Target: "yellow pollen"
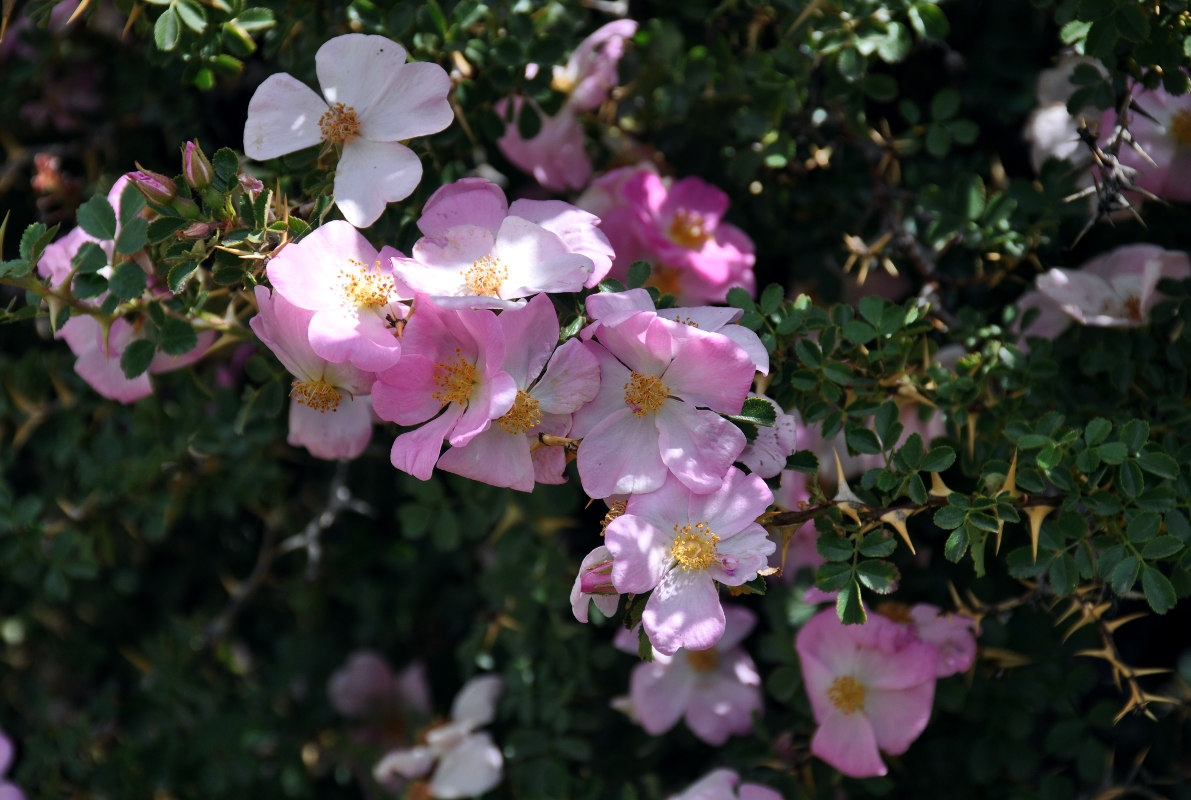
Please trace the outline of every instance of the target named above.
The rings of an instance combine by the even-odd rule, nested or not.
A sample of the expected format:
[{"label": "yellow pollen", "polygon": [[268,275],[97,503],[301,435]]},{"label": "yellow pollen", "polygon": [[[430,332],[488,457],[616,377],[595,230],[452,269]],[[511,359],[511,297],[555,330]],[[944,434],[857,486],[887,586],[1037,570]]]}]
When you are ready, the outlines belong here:
[{"label": "yellow pollen", "polygon": [[704,219],[697,213],[682,209],[678,209],[675,213],[668,230],[669,239],[683,247],[694,250],[701,249],[707,240],[711,238],[710,232],[706,229]]},{"label": "yellow pollen", "polygon": [[524,391],[519,390],[511,410],[497,420],[502,429],[511,434],[522,434],[534,428],[542,419],[538,400]]},{"label": "yellow pollen", "polygon": [[497,297],[501,286],[508,276],[508,270],[499,259],[490,255],[486,255],[480,259],[474,261],[472,266],[463,276],[467,290],[471,295]]},{"label": "yellow pollen", "polygon": [[334,144],[347,144],[356,138],[360,133],[360,122],[354,108],[340,103],[335,103],[323,114],[319,121],[319,126],[323,139]]},{"label": "yellow pollen", "polygon": [[1176,142],[1183,145],[1191,145],[1191,111],[1185,109],[1181,109],[1174,112],[1171,117],[1171,133]]},{"label": "yellow pollen", "polygon": [[707,521],[700,521],[693,526],[689,523],[682,526],[674,524],[675,537],[671,549],[671,555],[682,569],[689,571],[694,570],[704,570],[715,564],[719,556],[716,546],[720,538],[709,530]]},{"label": "yellow pollen", "polygon": [[348,304],[357,308],[374,308],[389,305],[391,295],[397,293],[392,276],[381,271],[379,261],[369,267],[354,259],[348,259],[348,266],[338,271],[345,299]]},{"label": "yellow pollen", "polygon": [[608,511],[602,519],[600,535],[604,537],[608,525],[618,517],[625,513],[627,506],[627,500],[617,500],[611,504]]},{"label": "yellow pollen", "polygon": [[435,368],[434,379],[439,390],[431,396],[445,405],[465,401],[470,395],[474,386],[475,374],[475,366],[463,359],[460,348],[456,348],[454,358],[446,362],[438,363]]},{"label": "yellow pollen", "polygon": [[702,673],[713,671],[718,664],[719,658],[718,653],[714,648],[703,650],[695,650],[685,651],[686,660],[694,671]]},{"label": "yellow pollen", "polygon": [[866,696],[866,691],[864,686],[851,676],[841,676],[834,679],[827,693],[828,699],[842,714],[849,715],[863,708]]},{"label": "yellow pollen", "polygon": [[630,381],[624,385],[625,393],[625,403],[633,409],[634,415],[640,418],[657,411],[662,407],[669,393],[669,388],[656,376],[643,375],[634,371],[631,375]]},{"label": "yellow pollen", "polygon": [[322,379],[302,381],[294,380],[291,385],[290,397],[294,398],[298,404],[304,405],[321,413],[328,411],[336,412],[342,396],[339,391]]}]

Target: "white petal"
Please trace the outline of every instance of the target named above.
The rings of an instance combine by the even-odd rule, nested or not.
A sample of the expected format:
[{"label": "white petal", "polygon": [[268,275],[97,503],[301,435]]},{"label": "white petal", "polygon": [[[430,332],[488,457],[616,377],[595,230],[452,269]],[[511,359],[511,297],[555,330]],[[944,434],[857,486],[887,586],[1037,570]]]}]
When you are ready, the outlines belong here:
[{"label": "white petal", "polygon": [[319,143],[322,139],[319,120],[327,110],[327,105],[314,90],[286,73],[276,73],[262,82],[250,100],[244,134],[245,155],[256,160],[264,160],[300,150]]},{"label": "white petal", "polygon": [[406,64],[406,52],[402,46],[382,36],[361,34],[349,34],[332,38],[321,46],[316,55],[316,71],[323,94],[329,103],[340,103],[353,108],[361,115],[380,97],[396,73]]},{"label": "white petal", "polygon": [[377,141],[397,141],[436,133],[446,128],[453,121],[454,113],[447,99],[451,81],[445,70],[436,64],[419,62],[404,65],[391,76],[391,80],[377,100],[361,112],[362,131],[364,136]]},{"label": "white petal", "polygon": [[431,780],[430,788],[432,796],[450,800],[456,798],[469,798],[483,794],[497,785],[501,778],[503,760],[500,752],[486,733],[471,735],[458,746],[443,756]]},{"label": "white petal", "polygon": [[474,727],[485,725],[494,719],[496,704],[502,690],[502,680],[496,675],[486,675],[471,679],[461,690],[454,700],[451,715],[453,720],[470,723]]},{"label": "white petal", "polygon": [[388,204],[405,198],[415,189],[421,179],[422,169],[419,159],[410,149],[401,144],[357,139],[344,147],[334,181],[334,192],[336,204],[348,222],[359,228],[367,227],[373,224]]}]

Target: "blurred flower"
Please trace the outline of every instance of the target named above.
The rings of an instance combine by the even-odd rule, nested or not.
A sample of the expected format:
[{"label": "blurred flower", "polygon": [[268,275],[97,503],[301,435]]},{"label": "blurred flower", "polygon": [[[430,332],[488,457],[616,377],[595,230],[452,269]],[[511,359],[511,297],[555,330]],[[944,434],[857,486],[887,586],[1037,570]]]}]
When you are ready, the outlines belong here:
[{"label": "blurred flower", "polygon": [[1075,69],[1082,65],[1090,66],[1103,75],[1107,74],[1098,59],[1083,56],[1065,55],[1060,57],[1055,67],[1042,71],[1038,76],[1036,95],[1038,104],[1028,117],[1023,134],[1030,146],[1030,162],[1036,172],[1040,172],[1043,164],[1050,158],[1065,160],[1083,168],[1091,163],[1090,153],[1080,140],[1077,134],[1081,117],[1091,119],[1100,113],[1094,106],[1086,106],[1074,116],[1067,111],[1068,100],[1077,88],[1071,81]]},{"label": "blurred flower", "polygon": [[[1123,246],[1092,259],[1079,270],[1052,269],[1036,278],[1037,289],[1044,298],[1080,324],[1101,327],[1136,327],[1147,323],[1150,310],[1163,296],[1155,290],[1160,278],[1181,280],[1191,277],[1191,260],[1185,252],[1164,250],[1154,245],[1136,244]],[[1022,335],[1039,335],[1040,322],[1036,321]],[[1056,323],[1049,318],[1041,319],[1041,328],[1052,331]],[[1040,304],[1040,298],[1022,297],[1029,303]]]},{"label": "blurred flower", "polygon": [[406,49],[388,39],[377,35],[349,34],[330,39],[316,53],[316,69],[323,97],[287,73],[273,74],[258,87],[250,102],[245,127],[245,154],[256,160],[270,159],[324,142],[343,147],[334,181],[334,200],[347,221],[357,227],[367,227],[377,220],[387,204],[407,197],[419,183],[423,171],[418,157],[401,141],[442,131],[454,118],[447,97],[450,81],[446,71],[436,64],[422,62],[406,63]]},{"label": "blurred flower", "polygon": [[968,671],[974,662],[976,653],[975,635],[979,633],[979,625],[975,620],[952,613],[944,614],[938,606],[922,603],[909,608],[910,623],[918,638],[935,646],[937,653],[936,676],[941,678]]},{"label": "blurred flower", "polygon": [[26,800],[23,792],[18,786],[4,778],[8,772],[14,758],[14,749],[12,741],[0,730],[0,800]]},{"label": "blurred flower", "polygon": [[471,797],[485,793],[496,786],[501,779],[503,760],[500,751],[487,733],[476,733],[476,729],[489,723],[495,718],[496,703],[502,690],[502,680],[495,676],[480,676],[464,685],[453,703],[450,722],[430,729],[425,735],[425,745],[391,751],[375,765],[373,772],[376,779],[383,783],[395,776],[422,778],[433,770],[427,787],[431,797],[448,799]]},{"label": "blurred flower", "polygon": [[[740,644],[754,628],[756,618],[752,611],[738,606],[724,606],[725,626],[723,636],[709,649],[692,650],[680,648],[670,656],[656,651],[652,661],[635,665],[630,680],[630,697],[634,714],[644,729],[655,736],[665,733],[682,718],[698,738],[711,745],[722,745],[731,735],[742,735],[751,732],[754,714],[762,711],[761,681],[753,660]],[[623,629],[617,633],[617,646],[629,653],[637,653],[637,633]]]},{"label": "blurred flower", "polygon": [[[1137,186],[1167,200],[1179,202],[1191,201],[1191,94],[1176,96],[1169,94],[1159,87],[1151,90],[1135,88],[1132,97],[1133,103],[1152,118],[1133,112],[1128,119],[1128,128],[1139,147],[1153,160],[1154,164],[1149,163],[1129,145],[1120,147],[1119,158],[1122,165],[1138,170],[1134,180]],[[1101,116],[1099,132],[1103,135],[1110,135],[1118,123],[1116,111],[1110,108]]]},{"label": "blurred flower", "polygon": [[145,169],[138,164],[138,170],[126,174],[131,184],[149,201],[161,205],[167,204],[177,196],[177,187],[173,180],[161,174]]},{"label": "blurred flower", "polygon": [[846,775],[859,778],[885,775],[887,771],[877,749],[901,755],[922,732],[929,721],[935,688],[937,654],[934,646],[918,639],[908,628],[872,613],[863,625],[843,625],[832,608],[817,613],[798,633],[795,644],[802,668],[807,692],[818,727],[811,741],[811,752]]},{"label": "blurred flower", "polygon": [[588,623],[590,602],[594,602],[603,615],[610,618],[615,613],[619,603],[620,594],[614,587],[611,576],[612,566],[612,555],[606,546],[601,545],[592,550],[583,560],[571,591],[570,600],[573,614],[579,622]]},{"label": "blurred flower", "polygon": [[749,397],[764,400],[774,409],[776,418],[773,426],[756,425],[756,438],[746,445],[737,460],[748,467],[750,471],[764,478],[771,478],[780,474],[785,467],[787,458],[798,448],[797,437],[796,416],[786,413],[770,398],[750,392]]},{"label": "blurred flower", "polygon": [[680,793],[672,796],[668,800],[782,800],[780,793],[758,784],[742,784],[737,787],[740,781],[739,774],[727,769],[718,769],[705,776]]}]

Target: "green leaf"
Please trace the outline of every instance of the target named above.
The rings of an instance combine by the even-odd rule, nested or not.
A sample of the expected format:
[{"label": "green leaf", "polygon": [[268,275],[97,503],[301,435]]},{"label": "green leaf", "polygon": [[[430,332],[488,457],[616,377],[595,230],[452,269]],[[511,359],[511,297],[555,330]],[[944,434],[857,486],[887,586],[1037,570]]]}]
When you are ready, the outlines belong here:
[{"label": "green leaf", "polygon": [[848,447],[858,453],[869,454],[878,454],[882,452],[880,444],[875,434],[872,430],[849,423],[845,433],[845,439]]},{"label": "green leaf", "polygon": [[943,158],[949,153],[951,144],[951,138],[950,133],[944,125],[935,123],[929,126],[927,130],[924,142],[927,152],[932,156],[936,158]]},{"label": "green leaf", "polygon": [[235,152],[225,147],[217,150],[211,159],[213,171],[213,178],[212,187],[219,192],[226,192],[232,189],[238,182],[238,175],[240,167],[239,159]]},{"label": "green leaf", "polygon": [[959,110],[961,99],[959,93],[952,89],[943,89],[936,93],[932,99],[930,106],[930,113],[932,118],[937,121],[945,121],[954,117]]},{"label": "green leaf", "polygon": [[846,561],[852,558],[854,551],[854,545],[851,539],[831,532],[819,534],[816,544],[817,553],[829,561]]},{"label": "green leaf", "polygon": [[171,317],[167,317],[161,327],[160,340],[160,347],[163,352],[169,355],[178,356],[188,353],[196,347],[198,342],[196,333],[193,327],[187,321]]},{"label": "green leaf", "polygon": [[1150,25],[1148,17],[1137,2],[1126,2],[1118,4],[1114,19],[1118,32],[1122,38],[1135,42],[1145,42],[1150,36]]},{"label": "green leaf", "polygon": [[1128,455],[1128,451],[1126,445],[1121,442],[1109,442],[1099,445],[1098,450],[1100,458],[1106,463],[1114,465],[1118,465],[1122,463]]},{"label": "green leaf", "polygon": [[1146,541],[1157,535],[1161,527],[1162,519],[1160,515],[1154,512],[1143,512],[1134,515],[1127,525],[1126,535],[1129,540],[1136,543]]},{"label": "green leaf", "polygon": [[879,594],[889,594],[896,588],[899,572],[890,562],[878,560],[863,560],[857,566],[856,572],[859,579],[867,588]]},{"label": "green leaf", "polygon": [[836,608],[837,616],[844,625],[854,624],[864,624],[867,618],[860,596],[860,588],[857,580],[852,580],[837,595]]},{"label": "green leaf", "polygon": [[650,276],[652,269],[649,263],[645,261],[635,261],[629,268],[626,278],[626,286],[629,288],[638,288],[644,285]]},{"label": "green leaf", "polygon": [[177,0],[174,6],[181,21],[195,33],[201,34],[206,30],[207,22],[205,9],[195,0]]},{"label": "green leaf", "polygon": [[854,48],[849,48],[840,52],[837,59],[837,68],[842,78],[849,83],[854,83],[864,76],[866,64],[864,57]]},{"label": "green leaf", "polygon": [[949,32],[949,24],[944,14],[937,6],[927,2],[921,2],[913,5],[908,12],[908,17],[911,25],[920,36],[926,39],[938,41],[945,39]]},{"label": "green leaf", "polygon": [[1149,432],[1149,426],[1147,422],[1137,419],[1132,419],[1123,426],[1121,433],[1121,441],[1127,449],[1130,454],[1134,454],[1138,452],[1147,439]]},{"label": "green leaf", "polygon": [[1084,436],[1085,443],[1091,448],[1103,442],[1111,431],[1112,426],[1110,422],[1102,417],[1098,417],[1089,422],[1085,429]]},{"label": "green leaf", "polygon": [[1191,543],[1191,523],[1189,523],[1185,515],[1178,511],[1171,511],[1165,515],[1165,523],[1168,533],[1176,537],[1185,544]]},{"label": "green leaf", "polygon": [[1078,570],[1073,556],[1065,552],[1061,557],[1056,558],[1051,564],[1049,575],[1051,587],[1058,595],[1063,596],[1071,594],[1076,587],[1078,578]]},{"label": "green leaf", "polygon": [[237,25],[244,30],[249,32],[267,29],[276,24],[273,12],[270,8],[245,8],[235,20]]},{"label": "green leaf", "polygon": [[759,303],[760,314],[767,316],[774,313],[778,308],[784,298],[784,290],[782,286],[777,284],[769,284],[762,293]]},{"label": "green leaf", "polygon": [[875,329],[867,323],[860,320],[853,319],[842,326],[842,332],[845,339],[855,344],[865,344],[875,339],[877,334]]},{"label": "green leaf", "polygon": [[822,363],[822,355],[817,345],[812,341],[808,339],[801,339],[796,342],[794,347],[796,356],[803,364],[812,369],[818,369]]},{"label": "green leaf", "polygon": [[1050,437],[1039,434],[1028,434],[1021,437],[1017,442],[1017,446],[1023,450],[1028,450],[1039,449],[1051,445],[1052,441]]},{"label": "green leaf", "polygon": [[644,662],[649,663],[653,661],[653,650],[652,645],[646,633],[644,626],[638,627],[638,656]]},{"label": "green leaf", "polygon": [[73,286],[73,292],[78,299],[89,299],[97,297],[108,290],[108,280],[101,275],[94,273],[80,274],[76,276]]},{"label": "green leaf", "polygon": [[1157,614],[1164,614],[1175,606],[1177,602],[1177,596],[1171,581],[1157,569],[1153,567],[1147,567],[1144,571],[1142,577],[1142,585],[1148,603]]},{"label": "green leaf", "polygon": [[739,287],[734,287],[728,291],[726,299],[728,305],[737,308],[747,311],[755,310],[755,304],[748,292]]},{"label": "green leaf", "polygon": [[105,241],[114,239],[116,230],[116,217],[115,212],[105,197],[96,195],[80,206],[75,214],[79,225],[88,234],[97,239]]},{"label": "green leaf", "polygon": [[958,563],[962,558],[968,548],[970,540],[966,526],[962,526],[955,529],[948,538],[945,544],[945,557],[954,563]]},{"label": "green leaf", "polygon": [[924,457],[924,450],[922,438],[918,433],[913,433],[907,438],[905,443],[897,452],[897,457],[901,459],[908,470],[916,470],[921,469]]},{"label": "green leaf", "polygon": [[934,525],[944,530],[952,530],[960,527],[966,518],[968,512],[963,509],[948,505],[937,509],[933,516]]},{"label": "green leaf", "polygon": [[1144,559],[1151,560],[1166,558],[1183,549],[1184,543],[1174,536],[1170,535],[1162,535],[1147,542],[1143,548],[1141,554]]},{"label": "green leaf", "polygon": [[776,411],[774,405],[768,400],[757,397],[752,397],[745,400],[741,413],[733,418],[763,426],[773,426],[776,421]]},{"label": "green leaf", "polygon": [[101,246],[94,242],[84,242],[72,260],[72,267],[77,270],[79,275],[94,274],[108,265],[108,256]]},{"label": "green leaf", "polygon": [[125,225],[139,214],[146,206],[147,201],[143,195],[133,187],[131,183],[126,185],[119,199],[119,217],[121,226]]},{"label": "green leaf", "polygon": [[867,534],[861,542],[860,551],[863,556],[870,558],[880,558],[890,555],[896,548],[896,542],[891,536],[886,536],[880,528]]},{"label": "green leaf", "polygon": [[1094,22],[1089,29],[1085,41],[1085,54],[1111,63],[1114,53],[1115,44],[1119,36],[1116,26],[1111,18],[1103,18]]},{"label": "green leaf", "polygon": [[147,285],[146,275],[139,265],[133,262],[124,262],[116,267],[109,281],[109,287],[113,294],[122,301],[127,301],[141,296]]},{"label": "green leaf", "polygon": [[[889,63],[896,63],[902,61],[909,53],[913,45],[912,39],[906,26],[898,22],[890,22],[887,27],[886,35],[878,40],[876,52],[881,59]],[[896,83],[891,80],[893,87],[893,93],[883,98],[872,95],[876,99],[887,102],[897,95]]]},{"label": "green leaf", "polygon": [[1180,473],[1178,462],[1170,456],[1161,452],[1148,450],[1140,452],[1136,460],[1139,467],[1144,470],[1165,479],[1172,480],[1177,478]]},{"label": "green leaf", "polygon": [[135,378],[147,371],[155,355],[156,347],[152,341],[145,339],[136,339],[129,343],[121,356],[120,363],[123,372],[126,378],[131,379]]},{"label": "green leaf", "polygon": [[1118,595],[1124,595],[1131,590],[1136,580],[1141,563],[1137,557],[1130,555],[1121,560],[1113,570],[1110,581],[1113,589]]},{"label": "green leaf", "polygon": [[816,587],[825,592],[836,591],[845,585],[852,577],[852,568],[850,564],[845,562],[829,562],[819,566],[816,571],[815,580]]},{"label": "green leaf", "polygon": [[1140,469],[1134,461],[1127,461],[1120,466],[1118,471],[1120,488],[1125,495],[1131,498],[1137,497],[1141,492],[1144,485],[1142,473]]},{"label": "green leaf", "polygon": [[925,457],[922,463],[921,470],[928,472],[941,472],[951,467],[954,462],[956,457],[953,449],[947,446],[939,446],[932,449]]},{"label": "green leaf", "polygon": [[135,216],[122,226],[115,243],[116,252],[122,255],[132,255],[143,249],[148,242],[147,234],[148,222],[144,217]]},{"label": "green leaf", "polygon": [[[44,239],[48,243],[52,238],[52,232],[47,237],[47,227],[41,223],[33,223],[26,228],[21,237],[18,248],[19,258],[31,263],[35,263],[39,260],[40,252],[45,246],[38,247],[39,242]],[[58,226],[54,226],[55,232]],[[6,216],[5,223],[8,221]]]},{"label": "green leaf", "polygon": [[891,435],[894,424],[898,422],[899,411],[895,403],[886,400],[878,409],[874,417],[874,425],[878,438],[887,445],[891,446],[897,441],[897,435]]},{"label": "green leaf", "polygon": [[179,18],[172,5],[161,14],[154,24],[154,41],[159,50],[168,52],[173,50],[177,47],[181,33],[181,28]]},{"label": "green leaf", "polygon": [[191,276],[198,267],[198,262],[194,261],[186,261],[173,265],[170,269],[167,278],[167,283],[171,292],[178,295],[185,287]]}]

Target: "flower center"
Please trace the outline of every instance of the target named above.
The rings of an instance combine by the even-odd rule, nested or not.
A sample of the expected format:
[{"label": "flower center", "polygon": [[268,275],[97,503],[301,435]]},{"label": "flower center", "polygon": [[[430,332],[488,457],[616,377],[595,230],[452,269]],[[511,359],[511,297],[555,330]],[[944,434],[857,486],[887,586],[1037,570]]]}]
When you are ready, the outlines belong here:
[{"label": "flower center", "polygon": [[474,386],[476,367],[462,358],[460,349],[456,347],[454,359],[436,364],[434,372],[434,380],[439,389],[431,396],[445,405],[464,401],[469,397]]},{"label": "flower center", "polygon": [[669,393],[669,389],[658,376],[643,375],[634,371],[631,375],[630,381],[624,385],[625,393],[625,403],[633,409],[634,415],[640,418],[656,411],[662,407]]},{"label": "flower center", "polygon": [[521,434],[530,430],[540,422],[542,417],[538,400],[526,392],[518,390],[513,406],[507,413],[498,419],[498,423],[502,429],[511,434]]},{"label": "flower center", "polygon": [[686,659],[688,663],[694,671],[701,673],[711,672],[717,667],[719,659],[718,653],[713,647],[705,650],[696,650],[684,651]]},{"label": "flower center", "polygon": [[688,523],[681,526],[677,522],[674,526],[675,536],[671,549],[671,555],[682,569],[689,571],[694,570],[705,570],[717,562],[718,554],[716,544],[721,539],[710,530],[705,520],[692,525]]},{"label": "flower center", "polygon": [[391,295],[396,293],[396,288],[392,277],[381,271],[379,261],[369,267],[354,259],[348,259],[348,266],[338,271],[346,304],[355,308],[374,308],[389,305]]},{"label": "flower center", "polygon": [[866,690],[853,676],[839,676],[834,679],[827,693],[828,698],[835,707],[842,713],[846,715],[852,714],[863,707],[866,695]]},{"label": "flower center", "polygon": [[1184,145],[1191,145],[1191,111],[1185,109],[1181,109],[1174,112],[1171,117],[1171,134],[1177,143]]},{"label": "flower center", "polygon": [[335,103],[329,107],[319,120],[319,126],[323,139],[334,144],[348,144],[360,134],[360,122],[354,108],[340,103]]},{"label": "flower center", "polygon": [[668,230],[668,235],[671,240],[683,247],[694,250],[701,249],[706,241],[712,237],[707,229],[705,221],[700,214],[683,209],[679,209],[675,213]]},{"label": "flower center", "polygon": [[294,380],[291,385],[290,397],[294,398],[298,404],[304,405],[321,413],[328,411],[336,412],[342,396],[338,390],[323,379],[302,381]]},{"label": "flower center", "polygon": [[1131,296],[1125,299],[1124,304],[1129,319],[1135,322],[1144,322],[1145,320],[1141,304],[1141,299],[1135,296]]},{"label": "flower center", "polygon": [[891,601],[882,603],[876,607],[875,612],[894,622],[905,625],[911,624],[913,619],[910,613],[910,607],[903,603]]},{"label": "flower center", "polygon": [[499,289],[508,276],[508,270],[499,259],[491,255],[486,255],[480,259],[474,261],[472,267],[464,273],[463,277],[467,290],[471,295],[495,297],[499,297]]}]

